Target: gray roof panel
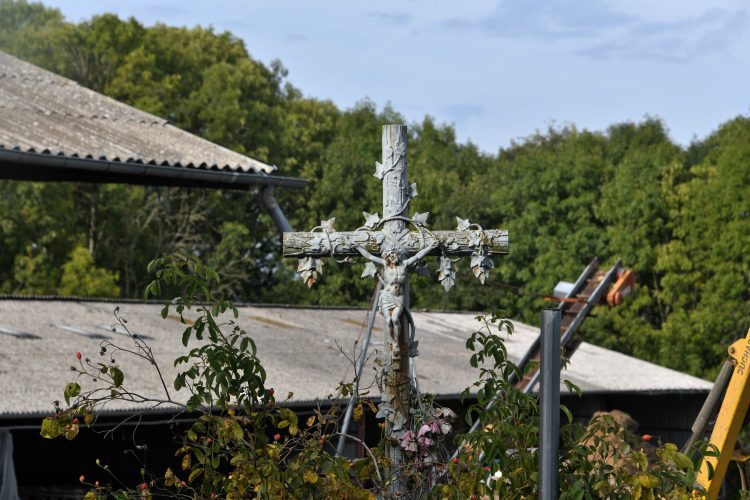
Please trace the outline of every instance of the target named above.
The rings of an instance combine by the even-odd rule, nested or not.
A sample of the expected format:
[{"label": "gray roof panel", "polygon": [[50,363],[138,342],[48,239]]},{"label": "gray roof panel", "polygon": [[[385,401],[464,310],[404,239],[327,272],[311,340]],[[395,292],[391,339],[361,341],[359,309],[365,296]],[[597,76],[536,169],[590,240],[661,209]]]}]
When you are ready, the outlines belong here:
[{"label": "gray roof panel", "polygon": [[0,51],[0,149],[50,154],[74,158],[86,158],[136,164],[146,164],[240,173],[271,174],[276,168],[235,152],[177,128],[164,119],[139,110],[79,85],[75,82],[45,70]]}]

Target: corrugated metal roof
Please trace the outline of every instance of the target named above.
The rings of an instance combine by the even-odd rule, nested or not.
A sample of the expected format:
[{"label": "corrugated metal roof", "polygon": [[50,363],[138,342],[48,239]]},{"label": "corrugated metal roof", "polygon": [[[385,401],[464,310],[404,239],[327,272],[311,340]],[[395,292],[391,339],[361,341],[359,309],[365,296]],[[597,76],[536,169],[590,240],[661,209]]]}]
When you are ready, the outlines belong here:
[{"label": "corrugated metal roof", "polygon": [[79,85],[75,82],[45,70],[0,51],[0,149],[52,154],[69,157],[188,168],[264,174],[272,173],[276,168],[230,150],[177,128],[163,119],[129,106]]},{"label": "corrugated metal roof", "polygon": [[[115,304],[105,302],[38,300],[1,300],[0,319],[3,326],[41,337],[35,340],[5,336],[1,339],[3,355],[0,359],[0,417],[50,412],[52,400],[60,399],[66,383],[72,380],[69,366],[77,363],[76,351],[96,362],[109,362],[109,357],[99,357],[99,341],[61,331],[49,325],[64,324],[96,332],[99,325],[112,323]],[[360,347],[353,347],[368,313],[363,309],[329,309],[263,306],[240,307],[238,324],[252,336],[258,348],[258,355],[266,370],[269,384],[280,396],[292,391],[296,402],[327,398],[344,378],[351,382],[353,371],[338,345],[351,354]],[[421,312],[413,311],[420,354],[415,358],[421,390],[440,396],[457,395],[476,380],[480,373],[469,365],[470,352],[465,349],[465,340],[479,327],[474,313]],[[642,392],[707,392],[713,386],[710,382],[583,342],[571,359],[572,363],[561,377],[579,386],[585,393]],[[173,317],[163,320],[160,315],[161,304],[122,303],[120,312],[133,330],[153,338],[149,341],[169,388],[179,369],[172,366],[172,360],[187,353],[180,340],[185,326]],[[115,360],[125,372],[127,389],[144,395],[161,396],[163,390],[151,365],[120,353]],[[516,322],[515,332],[505,343],[510,358],[517,361],[540,331],[536,328]],[[368,381],[375,374],[372,357],[365,366],[363,380]],[[381,318],[377,318],[374,340],[382,340]],[[110,339],[127,347],[130,341],[119,335]],[[90,380],[83,379],[84,389],[95,386]],[[130,407],[113,403],[110,409],[126,409]],[[181,400],[188,399],[184,389],[176,397]],[[377,396],[377,388],[371,394]]]}]

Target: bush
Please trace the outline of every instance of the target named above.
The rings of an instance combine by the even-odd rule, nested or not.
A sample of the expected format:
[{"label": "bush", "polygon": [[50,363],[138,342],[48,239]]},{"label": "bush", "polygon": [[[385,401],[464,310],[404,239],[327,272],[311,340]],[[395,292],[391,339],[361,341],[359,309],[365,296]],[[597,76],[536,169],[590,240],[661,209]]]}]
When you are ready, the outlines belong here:
[{"label": "bush", "polygon": [[[467,340],[471,365],[479,370],[478,381],[464,391],[462,399],[469,398],[474,387],[478,401],[470,406],[466,423],[479,419],[482,425],[478,431],[453,437],[461,450],[453,460],[445,446],[454,412],[436,405],[431,395],[413,393],[415,413],[399,444],[407,459],[405,469],[393,472],[393,463],[385,455],[385,438],[362,459],[352,461],[328,453],[325,445],[341,434],[338,427],[344,398],[356,406],[353,417],[360,419],[366,407],[376,411],[371,402],[362,399],[352,383],[338,386],[330,412],[318,411],[303,424],[292,409],[281,406],[294,396],[290,393],[278,402],[274,390],[266,387],[266,375],[251,337],[234,322],[240,312],[231,301],[212,300],[209,283],[219,281],[219,275],[191,254],[154,260],[148,267],[158,277],[144,289],[143,298],[162,295],[162,288],[179,291],[179,296],[163,307],[162,318],[174,307],[186,327],[182,339],[186,349],[192,339],[205,342],[173,362],[185,368],[172,383],[175,391],[186,390],[191,394],[185,404],[172,398],[148,343],[131,333],[134,348],[122,348],[104,339],[100,353],[128,352],[152,362],[165,390],[161,399],[128,391],[125,373],[119,366],[82,360],[72,370],[77,377],[64,388],[66,409],[56,407],[56,416],[44,420],[41,433],[45,438],[76,438],[81,418],[88,427],[94,423],[100,410],[112,401],[136,402],[151,407],[172,403],[185,411],[201,414],[184,434],[176,456],[182,456],[182,472],[166,471],[158,476],[144,469],[144,482],[126,489],[95,483],[86,499],[171,497],[180,498],[321,498],[366,499],[386,496],[394,472],[407,477],[403,498],[442,498],[463,499],[486,495],[511,499],[538,496],[538,439],[539,409],[535,397],[518,390],[508,379],[520,370],[508,359],[501,333],[512,334],[513,326],[502,311],[476,318],[484,325]],[[668,498],[684,500],[702,496],[691,489],[703,456],[713,453],[704,444],[695,463],[671,444],[659,445],[660,463],[651,468],[631,435],[606,415],[586,427],[573,423],[570,412],[562,406],[570,421],[560,429],[560,498],[575,500],[598,497],[639,499]],[[190,326],[183,317],[186,308],[200,313],[200,319]],[[106,385],[84,390],[78,383],[88,377]],[[116,325],[127,330],[127,321],[115,308]],[[115,472],[97,461],[98,465],[116,481]],[[289,436],[282,439],[278,429],[286,429]],[[620,458],[629,458],[629,463],[622,466]],[[570,391],[579,389],[567,381]],[[229,312],[230,320],[218,319]]]}]

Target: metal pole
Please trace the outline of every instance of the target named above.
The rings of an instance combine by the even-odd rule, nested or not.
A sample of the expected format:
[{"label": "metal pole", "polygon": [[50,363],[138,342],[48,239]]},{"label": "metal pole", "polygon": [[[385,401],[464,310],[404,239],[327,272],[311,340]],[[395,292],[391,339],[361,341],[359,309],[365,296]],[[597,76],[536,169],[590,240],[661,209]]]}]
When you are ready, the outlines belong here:
[{"label": "metal pole", "polygon": [[341,434],[337,446],[337,454],[341,457],[345,442],[345,437],[343,434],[347,434],[354,407],[355,398],[358,388],[358,383],[365,362],[375,318],[378,310],[379,297],[382,283],[378,282],[375,293],[372,309],[369,316],[366,334],[362,347],[360,357],[358,361],[355,373],[354,392],[345,413],[343,424],[340,429]]},{"label": "metal pole", "polygon": [[561,309],[544,308],[541,313],[540,364],[541,381],[540,388],[540,461],[539,484],[540,500],[557,500],[559,494],[558,475],[559,471],[560,381]]}]

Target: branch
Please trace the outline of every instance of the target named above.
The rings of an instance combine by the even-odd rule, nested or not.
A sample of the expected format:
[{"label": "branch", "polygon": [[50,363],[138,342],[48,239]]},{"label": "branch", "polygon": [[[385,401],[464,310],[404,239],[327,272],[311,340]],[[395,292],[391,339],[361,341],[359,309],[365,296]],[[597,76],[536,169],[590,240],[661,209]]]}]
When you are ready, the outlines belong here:
[{"label": "branch", "polygon": [[379,482],[383,482],[382,477],[378,466],[377,461],[374,455],[369,448],[364,442],[359,439],[349,435],[342,433],[337,432],[332,435],[339,435],[354,440],[363,445],[364,448],[370,456],[372,460],[376,470]]}]

